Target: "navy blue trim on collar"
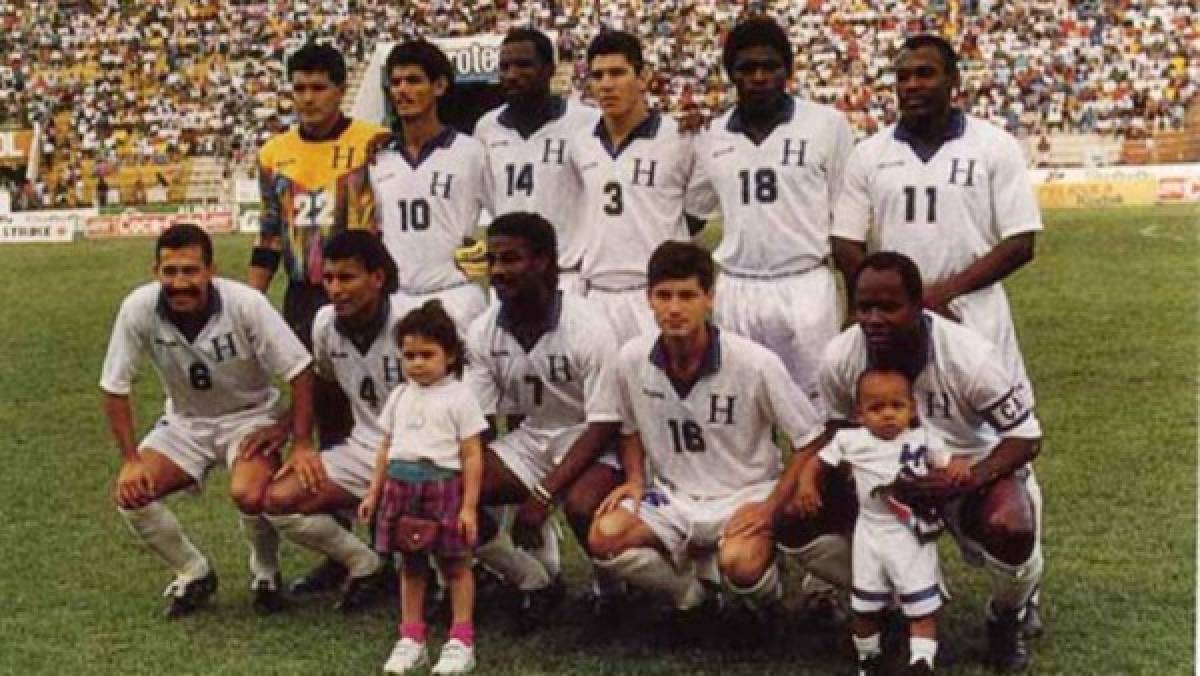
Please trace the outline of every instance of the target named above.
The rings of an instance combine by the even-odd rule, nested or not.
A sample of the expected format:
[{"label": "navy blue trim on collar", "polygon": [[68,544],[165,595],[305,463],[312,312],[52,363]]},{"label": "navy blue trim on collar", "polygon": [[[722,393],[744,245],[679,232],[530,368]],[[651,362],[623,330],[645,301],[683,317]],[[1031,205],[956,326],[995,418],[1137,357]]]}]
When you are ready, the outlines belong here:
[{"label": "navy blue trim on collar", "polygon": [[615,159],[634,141],[638,139],[654,139],[657,135],[662,122],[662,114],[652,110],[646,118],[634,128],[618,147],[613,147],[612,140],[604,121],[603,117],[597,122],[593,132],[594,136],[598,138],[609,155]]},{"label": "navy blue trim on collar", "polygon": [[[536,131],[547,124],[563,117],[567,110],[567,104],[566,100],[558,96],[551,96],[549,103],[548,110],[550,114],[545,119],[540,125],[531,131]],[[497,117],[497,123],[504,127],[519,132],[512,111],[512,105],[506,105],[500,112]],[[529,137],[522,134],[523,139]]]},{"label": "navy blue trim on collar", "polygon": [[562,309],[562,290],[556,290],[551,300],[547,311],[543,316],[543,322],[535,327],[527,327],[517,324],[506,310],[505,304],[501,302],[497,315],[497,326],[511,335],[528,352],[544,334],[557,329],[561,321]]},{"label": "navy blue trim on collar", "polygon": [[215,285],[210,282],[208,288],[208,301],[201,313],[194,317],[184,316],[174,312],[169,307],[165,288],[160,288],[155,311],[165,320],[173,325],[192,343],[212,317],[220,313],[223,307],[222,298]]},{"label": "navy blue trim on collar", "polygon": [[959,139],[965,134],[967,123],[966,114],[954,107],[950,113],[949,123],[942,137],[937,144],[925,152],[919,152],[914,142],[918,140],[902,123],[897,123],[894,128],[893,135],[894,139],[908,144],[923,162],[928,162],[946,142]]},{"label": "navy blue trim on collar", "polygon": [[[793,96],[786,96],[784,105],[776,113],[769,123],[769,129],[763,138],[768,137],[778,126],[789,123],[795,118],[796,105]],[[748,135],[748,131],[742,116],[740,107],[735,107],[728,119],[725,127],[727,132]]]},{"label": "navy blue trim on collar", "polygon": [[361,355],[365,355],[383,330],[390,315],[390,303],[388,295],[382,294],[375,315],[362,324],[357,326],[343,318],[335,316],[334,327],[336,331],[355,345]]},{"label": "navy blue trim on collar", "polygon": [[690,382],[679,380],[671,376],[668,369],[669,361],[661,334],[655,342],[649,354],[649,360],[667,376],[680,399],[685,399],[695,385],[706,376],[716,374],[721,366],[720,331],[714,324],[706,323],[709,341],[700,365],[694,377]]},{"label": "navy blue trim on collar", "polygon": [[442,130],[426,143],[422,147],[416,158],[410,157],[405,144],[403,125],[398,122],[393,126],[391,139],[385,144],[384,148],[391,151],[397,152],[415,169],[439,148],[451,148],[458,133],[451,126],[443,126]]}]

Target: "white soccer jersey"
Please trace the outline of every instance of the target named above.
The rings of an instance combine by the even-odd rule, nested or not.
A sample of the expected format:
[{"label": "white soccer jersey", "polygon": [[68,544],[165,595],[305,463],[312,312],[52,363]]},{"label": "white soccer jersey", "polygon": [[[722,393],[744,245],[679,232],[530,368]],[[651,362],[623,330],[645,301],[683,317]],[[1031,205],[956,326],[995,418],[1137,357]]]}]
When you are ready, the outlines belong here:
[{"label": "white soccer jersey", "polygon": [[380,415],[380,422],[391,438],[387,458],[409,462],[427,460],[443,468],[461,471],[461,442],[486,430],[488,426],[478,403],[469,387],[451,374],[428,386],[406,383],[391,392]]},{"label": "white soccer jersey", "polygon": [[832,107],[790,98],[777,127],[758,145],[750,139],[735,108],[719,118],[697,139],[692,187],[696,214],[713,215],[719,210],[723,220],[723,238],[712,255],[723,271],[750,277],[789,275],[814,268],[829,256],[833,208],[841,187],[843,167],[853,147],[853,134],[843,115]]},{"label": "white soccer jersey", "polygon": [[772,439],[775,425],[787,434],[796,448],[812,442],[823,430],[820,418],[806,397],[799,393],[777,356],[748,339],[710,327],[710,346],[697,381],[686,391],[680,391],[665,371],[666,358],[657,334],[635,337],[621,348],[619,374],[624,434],[639,434],[654,476],[672,490],[703,498],[721,497],[758,483],[777,480],[782,468],[781,452]]},{"label": "white soccer jersey", "polygon": [[923,476],[933,467],[944,467],[949,463],[950,455],[936,435],[923,428],[907,429],[893,440],[885,440],[874,436],[864,427],[839,429],[831,441],[818,454],[825,463],[835,467],[844,462],[851,466],[861,514],[888,521],[897,520],[883,499],[873,494],[874,490],[895,480],[902,469],[907,468],[916,475]]},{"label": "white soccer jersey", "polygon": [[394,336],[394,327],[409,309],[396,307],[394,303],[388,301],[386,314],[378,318],[379,324],[369,345],[361,346],[349,335],[339,330],[335,311],[332,305],[326,305],[318,310],[313,323],[313,353],[316,371],[319,376],[335,380],[350,401],[354,424],[350,438],[367,448],[377,450],[386,432],[379,420],[380,413],[391,392],[404,381],[400,351]]},{"label": "white soccer jersey", "polygon": [[964,115],[957,117],[950,137],[927,162],[920,159],[906,140],[904,130],[895,124],[869,138],[854,149],[846,168],[844,186],[835,211],[833,236],[869,244],[872,249],[900,251],[914,260],[928,285],[960,272],[987,253],[1006,237],[1042,229],[1041,217],[1020,146],[1009,133],[982,120]]},{"label": "white soccer jersey", "polygon": [[448,127],[425,147],[421,155],[413,163],[403,150],[403,139],[394,139],[378,153],[374,164],[367,167],[375,201],[375,220],[385,245],[398,266],[400,289],[412,294],[428,293],[467,283],[467,278],[455,265],[453,253],[477,227],[481,211],[491,203],[487,192],[486,163],[482,143]]},{"label": "white soccer jersey", "polygon": [[582,202],[582,186],[579,177],[568,162],[567,141],[581,129],[593,129],[600,118],[598,109],[563,99],[556,115],[526,138],[519,133],[507,115],[507,106],[485,114],[476,125],[475,135],[485,147],[495,215],[523,211],[538,213],[554,225],[557,234],[559,265],[564,270],[578,269],[583,257],[583,242],[579,218]]},{"label": "white soccer jersey", "polygon": [[153,281],[136,289],[122,303],[113,328],[99,386],[109,394],[129,395],[141,355],[148,354],[159,376],[166,396],[165,413],[190,418],[213,418],[266,405],[279,396],[271,384],[272,375],[290,381],[312,362],[308,352],[263,294],[239,282],[215,277],[209,290],[212,315],[196,337],[190,341],[168,317],[161,284]]},{"label": "white soccer jersey", "polygon": [[582,212],[579,216],[582,231],[584,255],[581,274],[589,284],[612,290],[645,285],[647,263],[652,252],[665,240],[687,241],[688,233],[684,216],[686,192],[693,165],[693,152],[690,140],[681,135],[674,119],[653,112],[617,148],[612,148],[602,119],[591,128],[582,130],[569,141],[568,148],[570,160],[583,185]]},{"label": "white soccer jersey", "polygon": [[467,338],[468,354],[467,378],[486,414],[524,415],[521,427],[540,439],[545,439],[550,452],[557,462],[590,422],[615,422],[620,420],[616,384],[617,343],[611,329],[586,299],[558,291],[549,328],[528,351],[509,331],[501,303],[495,303],[471,325]]},{"label": "white soccer jersey", "polygon": [[[923,319],[929,339],[923,368],[911,385],[922,423],[941,438],[951,453],[973,456],[976,461],[985,456],[1005,437],[1033,439],[1041,438],[1041,428],[1017,375],[999,358],[993,345],[973,330],[929,312],[923,312]],[[844,331],[827,346],[819,375],[819,388],[833,419],[852,420],[857,378],[869,366],[864,334],[857,324]]]}]

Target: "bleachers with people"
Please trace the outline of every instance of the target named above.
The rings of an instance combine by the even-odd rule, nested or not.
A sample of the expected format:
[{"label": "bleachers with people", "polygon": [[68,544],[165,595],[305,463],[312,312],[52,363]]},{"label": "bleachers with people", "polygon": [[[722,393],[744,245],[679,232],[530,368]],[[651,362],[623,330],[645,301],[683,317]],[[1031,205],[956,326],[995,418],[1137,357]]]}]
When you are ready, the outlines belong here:
[{"label": "bleachers with people", "polygon": [[[0,125],[25,128],[36,122],[45,126],[43,164],[48,179],[85,164],[124,183],[120,166],[185,166],[193,157],[214,157],[236,164],[246,161],[266,138],[292,121],[283,72],[284,55],[307,40],[331,40],[360,70],[377,42],[411,36],[461,36],[527,25],[554,31],[575,91],[582,91],[586,77],[581,46],[604,27],[632,30],[644,37],[653,74],[651,102],[675,114],[713,118],[733,103],[729,81],[719,66],[720,44],[734,21],[745,13],[765,12],[779,18],[796,46],[795,91],[802,96],[841,107],[861,137],[896,120],[888,63],[905,35],[925,31],[942,32],[962,47],[963,106],[1035,144],[1046,133],[1054,144],[1077,145],[1076,135],[1128,145],[1113,158],[1124,161],[1173,161],[1200,156],[1200,144],[1183,132],[1200,82],[1200,14],[1189,0],[1131,0],[1109,3],[1069,3],[1053,0],[1000,3],[993,0],[889,0],[880,4],[854,0],[759,1],[671,0],[635,3],[567,1],[502,2],[427,0],[391,4],[382,0],[310,0],[295,3],[203,0],[80,0],[50,4],[0,0]],[[84,171],[84,201],[93,201],[94,171]]]}]

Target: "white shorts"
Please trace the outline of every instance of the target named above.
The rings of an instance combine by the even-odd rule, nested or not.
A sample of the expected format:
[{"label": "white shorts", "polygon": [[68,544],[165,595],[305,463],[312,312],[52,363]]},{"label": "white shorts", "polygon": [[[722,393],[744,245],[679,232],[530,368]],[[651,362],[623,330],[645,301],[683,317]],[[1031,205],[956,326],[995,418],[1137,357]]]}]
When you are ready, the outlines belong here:
[{"label": "white shorts", "polygon": [[768,280],[743,278],[725,272],[718,277],[715,296],[714,321],[719,327],[758,342],[780,357],[793,381],[797,383],[813,402],[817,402],[817,376],[824,348],[841,329],[843,314],[833,273],[827,265],[823,264],[807,272]]},{"label": "white shorts", "polygon": [[139,451],[153,450],[162,454],[195,480],[198,484],[202,483],[208,471],[218,463],[232,469],[243,441],[252,432],[275,423],[278,419],[273,401],[268,405],[216,418],[188,418],[176,415],[164,415],[139,443]]},{"label": "white shorts", "polygon": [[1027,400],[1031,409],[1035,401],[1034,392],[1028,376],[1018,343],[1009,303],[1003,287],[999,283],[956,298],[948,306],[959,318],[963,325],[971,328],[994,344],[1010,371],[1018,375],[1018,382],[1024,387]]},{"label": "white shorts", "polygon": [[[585,427],[580,424],[579,430],[566,439],[560,435],[552,441],[521,427],[493,441],[489,446],[514,476],[529,490],[549,474]],[[614,449],[608,449],[595,461],[620,470],[620,463]],[[562,448],[560,453],[554,447]]]},{"label": "white shorts", "polygon": [[873,613],[881,611],[891,602],[894,593],[900,602],[906,617],[919,618],[935,613],[943,605],[939,584],[939,562],[936,542],[923,543],[900,522],[882,522],[875,518],[860,515],[855,526],[852,548],[852,576],[851,607],[857,613]]},{"label": "white shorts", "polygon": [[588,284],[586,298],[596,304],[608,317],[619,345],[623,345],[631,339],[647,333],[655,333],[659,330],[648,300],[646,288],[643,286],[631,289],[610,291]]},{"label": "white shorts", "polygon": [[[943,519],[947,529],[955,539],[965,562],[971,566],[984,567],[1000,571],[1013,577],[1019,577],[1025,574],[1025,565],[1014,566],[999,560],[988,554],[982,543],[968,537],[963,533],[961,524],[962,516],[963,499],[959,498],[946,504],[943,510]],[[1028,466],[1017,471],[1019,476],[1024,474],[1024,484],[1034,509],[1035,519],[1035,548],[1026,562],[1036,560],[1041,552],[1042,518],[1042,495],[1032,467]]]},{"label": "white shorts", "polygon": [[[715,498],[702,498],[692,497],[680,491],[672,491],[661,485],[647,487],[637,514],[643,523],[652,531],[672,557],[676,566],[682,565],[686,559],[689,548],[718,548],[726,525],[738,509],[748,503],[766,501],[773,489],[776,482],[770,481],[748,486],[728,495]],[[632,501],[626,500],[621,507],[632,512],[634,507]]]},{"label": "white shorts", "polygon": [[377,449],[370,449],[351,438],[347,439],[323,451],[319,455],[322,460],[327,476],[342,489],[361,500],[366,494],[373,477]]},{"label": "white shorts", "polygon": [[401,290],[392,295],[390,300],[402,316],[408,312],[419,307],[427,301],[435,298],[441,301],[444,308],[458,327],[460,335],[465,333],[473,320],[484,312],[487,306],[487,297],[477,283],[465,282],[459,285],[427,293],[413,293]]}]

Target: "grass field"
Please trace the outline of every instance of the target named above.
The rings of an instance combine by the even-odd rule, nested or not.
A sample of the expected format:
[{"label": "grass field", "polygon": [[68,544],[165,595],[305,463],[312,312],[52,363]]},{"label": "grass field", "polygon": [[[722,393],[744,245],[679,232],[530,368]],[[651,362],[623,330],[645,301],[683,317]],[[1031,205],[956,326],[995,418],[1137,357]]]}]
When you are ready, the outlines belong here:
[{"label": "grass field", "polygon": [[[342,674],[377,672],[392,643],[394,615],[389,608],[347,618],[329,610],[332,597],[296,602],[287,614],[263,619],[250,613],[245,581],[247,551],[220,473],[201,498],[180,497],[171,502],[190,535],[215,563],[222,585],[213,609],[175,624],[159,619],[167,571],[135,544],[108,497],[119,463],[99,409],[96,385],[111,321],[122,296],[150,276],[150,240],[0,246],[0,275],[4,312],[0,336],[0,505],[0,673]],[[1200,211],[1180,207],[1049,213],[1036,261],[1009,285],[1022,342],[1038,392],[1039,412],[1047,437],[1037,469],[1046,496],[1044,612],[1048,633],[1033,644],[1036,674],[1182,674],[1194,672],[1196,553],[1197,356],[1200,345]],[[598,641],[568,605],[547,620],[546,630],[515,637],[503,613],[483,597],[479,614],[481,674],[828,674],[848,671],[848,656],[835,650],[836,638],[788,626],[786,642],[749,650],[733,648],[719,628],[709,641],[681,645],[650,608]],[[942,673],[981,674],[983,573],[966,570],[943,540],[944,559],[956,598],[942,617],[942,646],[951,662]],[[136,392],[139,427],[145,429],[161,409],[160,391],[148,366]],[[219,238],[217,263],[239,278],[249,254],[247,238]],[[313,559],[285,544],[286,576],[306,569]],[[579,584],[584,573],[571,549],[570,579]]]}]

